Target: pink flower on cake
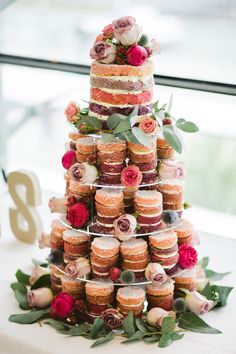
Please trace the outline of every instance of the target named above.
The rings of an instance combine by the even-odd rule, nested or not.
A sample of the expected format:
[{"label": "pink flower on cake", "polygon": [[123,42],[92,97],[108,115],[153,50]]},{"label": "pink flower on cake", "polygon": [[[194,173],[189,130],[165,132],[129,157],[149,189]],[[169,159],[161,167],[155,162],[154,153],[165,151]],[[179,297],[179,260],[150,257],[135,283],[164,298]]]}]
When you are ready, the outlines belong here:
[{"label": "pink flower on cake", "polygon": [[68,206],[68,198],[66,197],[56,198],[58,197],[54,197],[50,198],[48,205],[52,213],[54,212],[64,214],[67,212]]},{"label": "pink flower on cake", "polygon": [[165,180],[170,179],[168,180],[179,179],[181,180],[184,179],[185,173],[184,167],[182,162],[169,160],[162,160],[159,166],[158,172],[160,179]]},{"label": "pink flower on cake", "polygon": [[63,319],[64,319],[70,315],[72,313],[75,301],[74,300],[73,296],[67,293],[61,292],[63,293],[60,293],[55,297],[51,303],[51,309],[52,315],[55,315]]},{"label": "pink flower on cake", "polygon": [[102,32],[104,39],[114,38],[113,37],[114,33],[113,26],[114,25],[110,24],[106,26],[105,26],[102,31]]},{"label": "pink flower on cake", "polygon": [[91,269],[90,264],[88,259],[84,257],[79,257],[75,262],[69,263],[66,265],[65,270],[68,275],[72,277],[81,277],[90,273]]},{"label": "pink flower on cake", "polygon": [[120,327],[122,323],[123,317],[119,312],[117,309],[109,308],[102,313],[101,317],[104,321],[107,326],[111,329],[113,330],[118,328]]},{"label": "pink flower on cake", "polygon": [[88,218],[88,210],[86,206],[84,204],[80,203],[75,203],[77,204],[73,204],[68,210],[67,215],[67,219],[74,228],[79,228],[85,225],[86,222]]},{"label": "pink flower on cake", "polygon": [[142,179],[142,174],[137,166],[133,165],[131,165],[124,168],[121,173],[121,182],[124,186],[129,187],[133,187],[137,186],[141,183]]},{"label": "pink flower on cake", "polygon": [[74,123],[80,119],[76,116],[79,112],[79,108],[76,103],[77,102],[71,101],[68,105],[65,110],[65,114],[67,118],[68,122],[73,123]]},{"label": "pink flower on cake", "polygon": [[43,288],[39,288],[34,290],[30,290],[27,295],[29,306],[33,307],[44,308],[48,306],[51,302],[53,298],[53,295],[51,289],[45,287]]},{"label": "pink flower on cake", "polygon": [[70,178],[85,184],[86,183],[92,183],[96,180],[98,176],[98,172],[95,166],[92,165],[87,162],[82,162],[84,163],[77,163],[71,166],[69,170],[69,176]]},{"label": "pink flower on cake", "polygon": [[139,66],[143,64],[147,58],[148,56],[147,50],[143,47],[138,45],[133,45],[126,51],[127,63],[133,66]]},{"label": "pink flower on cake", "polygon": [[168,316],[169,317],[176,318],[174,311],[167,311],[163,309],[158,307],[153,307],[147,314],[147,321],[150,325],[160,327],[162,326],[163,319]]},{"label": "pink flower on cake", "polygon": [[157,131],[158,127],[157,122],[153,119],[147,116],[147,117],[142,118],[142,119],[139,124],[139,128],[143,130],[144,133],[149,134],[155,134]]},{"label": "pink flower on cake", "polygon": [[184,244],[180,246],[178,250],[179,254],[179,258],[178,263],[181,268],[186,269],[190,269],[194,267],[197,263],[198,259],[198,254],[194,247],[191,246],[187,244]]},{"label": "pink flower on cake", "polygon": [[158,42],[154,39],[152,39],[149,45],[148,46],[148,47],[151,51],[152,54],[150,55],[159,55],[160,53],[160,47]]},{"label": "pink flower on cake", "polygon": [[130,239],[134,233],[137,226],[137,222],[136,219],[133,215],[127,214],[123,214],[125,215],[121,215],[118,219],[115,220],[113,224],[114,228],[114,233],[117,238],[122,241],[125,241]]},{"label": "pink flower on cake", "polygon": [[211,300],[209,300],[204,296],[198,292],[197,291],[193,291],[188,293],[185,298],[186,306],[187,304],[188,309],[196,314],[204,314],[211,310],[213,308],[214,304],[215,303]]},{"label": "pink flower on cake", "polygon": [[91,48],[90,53],[90,57],[101,63],[108,64],[110,64],[114,62],[116,58],[116,46],[112,44],[107,43],[102,41],[97,41],[99,42],[95,42],[94,46]]},{"label": "pink flower on cake", "polygon": [[142,31],[140,27],[136,24],[136,19],[130,16],[125,16],[127,17],[122,17],[112,22],[114,34],[114,37],[121,42],[121,44],[125,46],[129,46],[139,41],[142,35]]},{"label": "pink flower on cake", "polygon": [[33,285],[40,277],[44,275],[49,274],[49,272],[44,268],[39,265],[36,265],[32,270],[31,275],[29,279],[30,286],[31,285]]},{"label": "pink flower on cake", "polygon": [[74,150],[70,150],[68,151],[63,155],[62,160],[62,164],[65,169],[69,169],[75,162],[76,164],[77,159],[76,156],[76,152]]},{"label": "pink flower on cake", "polygon": [[149,263],[146,268],[145,272],[145,276],[147,280],[152,281],[153,285],[155,285],[163,283],[167,280],[168,277],[164,269],[161,264],[157,263]]}]

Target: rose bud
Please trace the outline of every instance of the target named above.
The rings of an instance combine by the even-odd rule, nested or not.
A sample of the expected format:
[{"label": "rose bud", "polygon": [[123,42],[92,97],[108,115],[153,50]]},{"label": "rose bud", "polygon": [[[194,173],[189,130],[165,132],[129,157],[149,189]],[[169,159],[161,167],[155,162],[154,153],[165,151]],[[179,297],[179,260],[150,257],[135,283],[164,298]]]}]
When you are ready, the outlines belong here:
[{"label": "rose bud", "polygon": [[57,316],[60,318],[64,319],[69,316],[72,312],[74,307],[75,301],[72,295],[69,294],[64,292],[61,292],[55,297],[51,303],[51,309],[52,315]]},{"label": "rose bud", "polygon": [[90,53],[90,57],[101,63],[108,64],[110,64],[114,62],[116,58],[116,46],[112,44],[106,42],[100,41],[96,42],[95,42],[94,46],[91,48]]},{"label": "rose bud", "polygon": [[120,327],[122,323],[123,317],[119,312],[118,310],[111,308],[109,308],[102,313],[101,317],[104,321],[107,326],[111,329],[113,330],[118,328]]},{"label": "rose bud", "polygon": [[128,16],[124,17],[122,17],[112,22],[113,27],[114,37],[119,41],[120,41],[123,46],[129,46],[139,41],[142,35],[141,27],[138,26],[134,17]]},{"label": "rose bud", "polygon": [[91,271],[90,263],[88,259],[84,257],[79,257],[75,262],[69,263],[66,265],[65,270],[68,275],[72,277],[82,277],[90,273]]},{"label": "rose bud", "polygon": [[74,123],[80,119],[76,116],[79,112],[79,108],[76,103],[77,102],[71,101],[67,106],[65,110],[65,114],[67,118],[68,122],[73,123]]},{"label": "rose bud", "polygon": [[194,292],[190,292],[186,295],[185,300],[187,306],[189,310],[196,314],[204,314],[211,310],[213,308],[214,304],[215,303],[211,300],[209,300],[204,296],[198,292],[196,291],[192,291]]},{"label": "rose bud", "polygon": [[85,184],[93,183],[97,178],[98,176],[98,172],[96,167],[92,165],[87,162],[82,162],[84,163],[76,163],[70,167],[68,174],[69,174],[69,178],[73,179],[82,183]]},{"label": "rose bud", "polygon": [[49,274],[49,271],[45,268],[44,268],[39,265],[35,265],[35,266],[32,270],[31,275],[29,279],[29,281],[30,285],[34,284],[40,277],[44,275]]},{"label": "rose bud", "polygon": [[39,288],[34,290],[30,290],[27,295],[29,306],[33,307],[44,308],[48,306],[51,302],[53,298],[53,295],[51,289],[45,287],[43,288]]},{"label": "rose bud", "polygon": [[198,259],[198,254],[196,250],[192,246],[187,244],[184,244],[180,246],[178,250],[179,254],[179,258],[178,263],[181,268],[186,269],[190,269],[194,267],[197,263]]},{"label": "rose bud", "polygon": [[74,150],[70,150],[68,151],[63,155],[62,160],[62,164],[64,168],[68,170],[71,166],[77,162],[76,153]]},{"label": "rose bud", "polygon": [[143,64],[147,58],[148,56],[147,50],[143,47],[138,45],[134,45],[130,47],[129,48],[126,52],[127,62],[127,63],[133,66],[139,66]]},{"label": "rose bud", "polygon": [[142,179],[142,174],[138,167],[134,165],[129,165],[122,170],[121,175],[121,183],[126,187],[133,187],[137,186],[141,183]]},{"label": "rose bud", "polygon": [[154,134],[156,133],[158,129],[158,125],[156,121],[156,120],[153,119],[147,116],[147,117],[142,118],[142,119],[139,124],[139,127],[144,133],[149,134]]},{"label": "rose bud", "polygon": [[114,233],[117,238],[122,241],[126,241],[130,239],[133,235],[137,226],[137,222],[135,217],[132,215],[128,214],[124,214],[119,217],[119,218],[115,220],[113,224],[114,228]]},{"label": "rose bud", "polygon": [[165,311],[164,309],[157,307],[153,308],[147,313],[147,321],[150,325],[160,327],[162,326],[163,319],[166,317],[171,317],[174,319],[176,318],[175,313],[172,311]]},{"label": "rose bud", "polygon": [[38,240],[38,244],[40,249],[42,249],[46,247],[50,247],[50,235],[46,233],[43,232],[40,236]]},{"label": "rose bud", "polygon": [[168,277],[166,274],[164,269],[161,264],[157,263],[149,263],[146,268],[145,272],[145,276],[147,280],[152,281],[153,285],[157,284],[157,285],[165,282],[168,278]]},{"label": "rose bud", "polygon": [[58,197],[53,197],[51,198],[50,199],[48,205],[52,213],[54,212],[57,213],[65,214],[67,213],[68,205],[68,198],[66,197],[56,198]]},{"label": "rose bud", "polygon": [[171,180],[176,179],[183,180],[185,175],[185,172],[184,167],[182,162],[169,160],[162,160],[158,167],[158,174],[161,180]]}]

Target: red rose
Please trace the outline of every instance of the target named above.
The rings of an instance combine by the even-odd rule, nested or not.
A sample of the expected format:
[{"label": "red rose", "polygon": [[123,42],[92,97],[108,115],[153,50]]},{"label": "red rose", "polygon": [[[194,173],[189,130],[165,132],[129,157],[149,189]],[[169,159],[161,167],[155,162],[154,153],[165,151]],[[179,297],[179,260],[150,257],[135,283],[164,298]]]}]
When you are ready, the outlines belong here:
[{"label": "red rose", "polygon": [[133,165],[130,165],[123,169],[121,173],[121,182],[124,186],[128,187],[132,187],[137,186],[141,183],[142,179],[142,174],[137,166]]},{"label": "red rose", "polygon": [[67,220],[71,223],[72,227],[77,228],[83,227],[82,226],[86,223],[88,216],[88,212],[87,208],[84,204],[80,203],[75,203],[77,204],[73,204],[68,210],[67,215]]},{"label": "red rose", "polygon": [[185,244],[180,246],[178,251],[179,253],[179,258],[178,263],[180,267],[184,269],[188,269],[192,268],[197,264],[198,258],[198,254],[196,250],[191,246],[187,244]]},{"label": "red rose", "polygon": [[51,303],[51,307],[52,315],[55,315],[63,319],[64,319],[67,317],[72,313],[74,305],[74,300],[73,296],[67,293],[61,292],[63,293],[60,293],[55,297]]},{"label": "red rose", "polygon": [[138,66],[142,65],[147,58],[148,56],[147,50],[143,47],[138,45],[133,45],[126,51],[127,63],[133,66]]},{"label": "red rose", "polygon": [[70,150],[68,151],[63,155],[62,160],[62,164],[65,169],[69,169],[73,164],[77,162],[76,156],[76,152],[74,150]]},{"label": "red rose", "polygon": [[157,122],[153,119],[149,117],[144,117],[140,122],[139,124],[139,128],[142,129],[144,133],[148,134],[152,134],[156,133],[157,129]]}]

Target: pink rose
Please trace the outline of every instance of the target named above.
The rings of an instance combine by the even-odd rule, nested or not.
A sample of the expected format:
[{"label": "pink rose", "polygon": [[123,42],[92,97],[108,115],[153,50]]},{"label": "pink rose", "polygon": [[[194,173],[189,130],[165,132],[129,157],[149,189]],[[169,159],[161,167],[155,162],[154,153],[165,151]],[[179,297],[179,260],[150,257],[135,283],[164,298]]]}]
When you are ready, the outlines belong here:
[{"label": "pink rose", "polygon": [[214,304],[215,303],[211,300],[209,300],[204,296],[198,292],[197,291],[193,291],[188,293],[185,298],[186,306],[187,304],[188,309],[196,314],[204,314],[211,310],[213,308]]},{"label": "pink rose", "polygon": [[106,39],[113,38],[113,34],[114,34],[113,30],[113,26],[114,25],[110,24],[106,26],[105,26],[102,31],[102,32],[104,39]]},{"label": "pink rose", "polygon": [[50,198],[48,205],[52,213],[54,212],[57,213],[66,214],[68,209],[68,198],[66,197],[56,198],[58,197],[54,197]]},{"label": "pink rose", "polygon": [[198,254],[196,250],[191,245],[187,244],[184,244],[180,246],[178,250],[179,256],[179,258],[178,263],[181,268],[186,269],[190,269],[194,267],[197,263],[198,259]]},{"label": "pink rose", "polygon": [[46,288],[40,288],[33,290],[29,291],[27,295],[28,302],[31,307],[45,308],[46,307],[50,304],[53,298],[53,295],[51,289],[44,287]]},{"label": "pink rose", "polygon": [[85,184],[86,183],[92,183],[96,180],[98,176],[98,172],[96,167],[92,165],[87,162],[82,162],[84,163],[76,163],[70,167],[69,172],[69,176],[70,178]]},{"label": "pink rose", "polygon": [[152,54],[150,55],[156,55],[160,54],[160,47],[158,42],[154,39],[152,39],[149,45],[150,46],[148,46],[151,51]]},{"label": "pink rose", "polygon": [[153,307],[147,314],[147,321],[150,325],[160,327],[162,326],[162,323],[165,317],[171,317],[175,320],[176,316],[174,311],[167,311],[159,307]]},{"label": "pink rose", "polygon": [[102,41],[97,41],[91,49],[90,52],[90,57],[101,63],[108,64],[110,64],[114,62],[116,58],[116,46],[112,44],[107,43]]},{"label": "pink rose", "polygon": [[29,281],[30,285],[34,284],[40,277],[44,275],[49,274],[49,271],[45,268],[41,267],[40,265],[36,265],[32,270],[31,275],[29,279]]},{"label": "pink rose", "polygon": [[119,218],[115,220],[113,224],[114,228],[114,233],[117,238],[122,241],[125,241],[131,238],[137,226],[137,222],[135,217],[132,215],[128,214],[124,214],[119,217]]},{"label": "pink rose", "polygon": [[153,119],[147,116],[143,118],[142,119],[139,124],[139,128],[143,130],[144,133],[148,134],[152,134],[156,133],[158,126],[156,120]]},{"label": "pink rose", "polygon": [[126,16],[128,17],[123,17],[112,22],[114,34],[114,37],[121,42],[121,44],[125,46],[129,46],[139,41],[142,35],[142,31],[140,27],[136,24],[136,19],[130,16]]},{"label": "pink rose", "polygon": [[133,66],[138,66],[142,65],[147,58],[148,56],[147,50],[143,47],[138,45],[133,45],[126,51],[127,63]]},{"label": "pink rose", "polygon": [[185,173],[184,167],[182,162],[175,161],[169,160],[162,160],[159,166],[158,173],[161,180],[167,180],[180,179],[180,180],[184,179]]},{"label": "pink rose", "polygon": [[158,285],[163,283],[167,280],[168,276],[166,274],[164,269],[161,264],[157,263],[149,263],[146,268],[145,272],[145,276],[147,280],[152,281],[153,285]]},{"label": "pink rose", "polygon": [[133,187],[137,186],[141,183],[142,179],[142,174],[137,166],[133,165],[129,165],[122,170],[121,175],[121,182],[124,186],[129,187]]},{"label": "pink rose", "polygon": [[68,105],[65,110],[65,114],[67,118],[68,122],[73,123],[77,121],[78,120],[80,119],[76,116],[79,112],[79,109],[76,103],[77,102],[71,101]]},{"label": "pink rose", "polygon": [[84,257],[79,257],[76,261],[72,263],[68,263],[65,268],[66,273],[70,276],[73,277],[81,277],[86,275],[90,273],[91,269],[90,264],[88,259]]}]

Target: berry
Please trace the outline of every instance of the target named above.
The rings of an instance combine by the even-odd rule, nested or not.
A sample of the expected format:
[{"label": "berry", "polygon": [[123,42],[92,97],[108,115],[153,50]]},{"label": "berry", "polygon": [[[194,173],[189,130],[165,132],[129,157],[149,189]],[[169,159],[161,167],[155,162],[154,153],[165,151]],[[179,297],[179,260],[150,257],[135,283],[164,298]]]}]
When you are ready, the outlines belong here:
[{"label": "berry", "polygon": [[177,223],[179,218],[178,215],[178,213],[174,211],[167,211],[163,213],[163,221],[167,224],[171,225]]},{"label": "berry", "polygon": [[134,282],[135,280],[135,276],[133,272],[128,270],[124,271],[121,274],[120,279],[122,283],[124,283],[129,284]]},{"label": "berry", "polygon": [[169,118],[164,118],[162,122],[164,126],[165,125],[171,125],[172,124],[172,120]]},{"label": "berry", "polygon": [[184,299],[182,298],[176,298],[174,301],[173,305],[173,309],[178,313],[182,313],[185,312],[187,307]]},{"label": "berry", "polygon": [[54,251],[53,249],[49,255],[48,259],[49,263],[56,264],[54,265],[59,265],[63,264],[64,260],[63,262],[63,251],[59,249],[55,249]]},{"label": "berry", "polygon": [[119,268],[115,267],[111,269],[109,273],[110,279],[113,281],[115,281],[120,277],[121,271]]}]

